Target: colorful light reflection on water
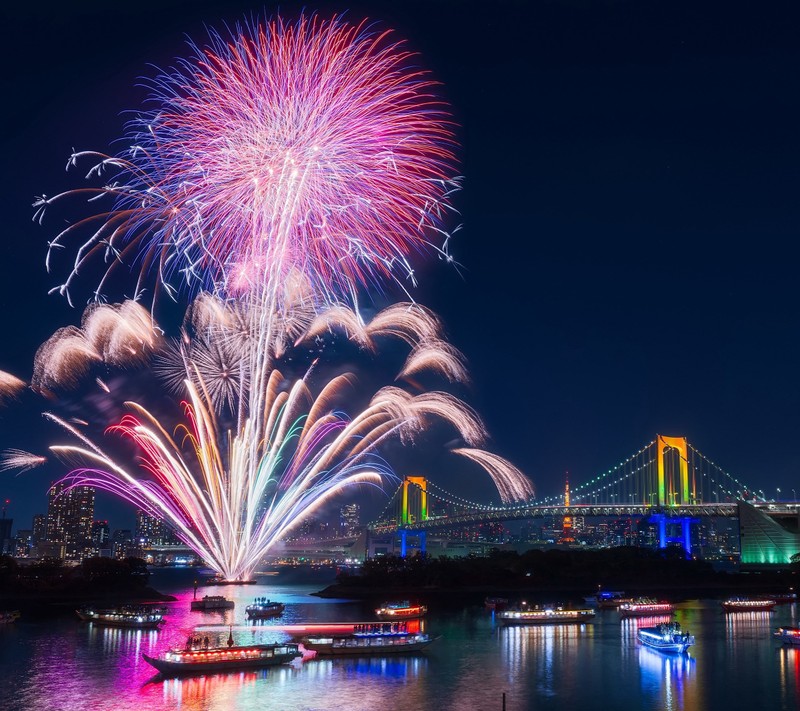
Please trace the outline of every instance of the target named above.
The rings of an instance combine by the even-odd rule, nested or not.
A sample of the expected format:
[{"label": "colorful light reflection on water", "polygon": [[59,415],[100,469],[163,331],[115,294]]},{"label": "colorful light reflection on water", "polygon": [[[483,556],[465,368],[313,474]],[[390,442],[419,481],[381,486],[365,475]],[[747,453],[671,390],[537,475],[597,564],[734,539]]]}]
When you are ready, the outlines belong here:
[{"label": "colorful light reflection on water", "polygon": [[[224,642],[231,629],[238,643],[269,642],[288,638],[288,627],[309,622],[319,623],[369,621],[374,604],[324,600],[308,594],[322,585],[293,586],[276,584],[230,588],[198,588],[198,595],[221,594],[235,599],[235,609],[218,613],[190,612],[191,580],[174,588],[178,601],[168,605],[167,624],[161,632],[104,628],[66,618],[39,622],[23,620],[0,629],[0,657],[5,683],[0,686],[0,707],[7,711],[98,710],[129,711],[184,709],[201,711],[270,709],[291,710],[363,709],[461,711],[500,709],[502,692],[506,692],[508,710],[579,708],[584,711],[619,708],[678,711],[743,708],[797,709],[800,674],[800,649],[779,646],[768,634],[776,625],[798,625],[796,606],[783,606],[767,618],[723,615],[714,601],[681,605],[675,617],[698,638],[688,655],[667,655],[639,646],[635,629],[657,620],[621,619],[615,611],[600,612],[592,624],[501,627],[480,607],[449,611],[433,608],[422,624],[430,634],[443,636],[426,654],[394,657],[328,658],[261,670],[163,680],[140,656],[185,643],[187,634],[195,631]],[[244,608],[257,595],[285,603],[285,615],[258,625],[247,624]]]}]

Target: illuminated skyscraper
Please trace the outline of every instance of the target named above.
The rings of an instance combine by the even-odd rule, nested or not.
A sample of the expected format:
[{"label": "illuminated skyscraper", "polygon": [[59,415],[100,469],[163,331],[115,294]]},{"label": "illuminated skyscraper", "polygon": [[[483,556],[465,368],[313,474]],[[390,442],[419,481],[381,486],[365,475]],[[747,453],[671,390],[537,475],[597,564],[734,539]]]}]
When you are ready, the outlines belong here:
[{"label": "illuminated skyscraper", "polygon": [[108,547],[110,540],[110,530],[108,522],[107,520],[98,521],[93,522],[92,529],[92,539],[96,546],[100,548]]},{"label": "illuminated skyscraper", "polygon": [[47,542],[61,546],[61,553],[66,559],[77,560],[90,555],[92,551],[92,528],[94,517],[95,489],[86,485],[68,489],[64,483],[55,483],[48,492],[49,500],[46,527]]},{"label": "illuminated skyscraper", "polygon": [[344,506],[340,509],[340,524],[342,532],[347,536],[353,536],[358,535],[360,523],[360,504],[352,503]]},{"label": "illuminated skyscraper", "polygon": [[167,534],[167,529],[162,520],[148,514],[142,510],[137,510],[136,538],[137,542],[144,546],[155,545],[163,545],[168,537]]}]

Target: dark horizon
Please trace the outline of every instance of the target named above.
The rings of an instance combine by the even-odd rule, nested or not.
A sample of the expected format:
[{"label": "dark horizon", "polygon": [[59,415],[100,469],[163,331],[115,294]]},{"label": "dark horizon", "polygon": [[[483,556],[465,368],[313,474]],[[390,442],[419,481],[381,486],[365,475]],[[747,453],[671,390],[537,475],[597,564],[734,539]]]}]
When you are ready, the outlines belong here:
[{"label": "dark horizon", "polygon": [[[405,38],[441,85],[457,121],[465,188],[455,200],[463,226],[451,243],[464,274],[434,259],[424,268],[415,298],[441,315],[451,342],[466,355],[473,383],[465,398],[482,415],[493,438],[488,448],[520,466],[543,497],[562,491],[566,471],[576,484],[610,468],[659,434],[682,435],[737,477],[772,497],[799,488],[800,457],[793,442],[800,425],[800,318],[795,291],[800,100],[795,90],[800,59],[795,30],[800,11],[788,2],[757,8],[743,2],[661,2],[556,0],[532,4],[507,0],[488,10],[475,2],[327,3],[305,8],[326,15],[344,11],[353,22],[366,16]],[[0,304],[6,321],[0,368],[28,380],[36,348],[57,328],[79,322],[82,311],[47,293],[63,275],[46,275],[43,256],[57,226],[32,223],[34,196],[80,185],[82,175],[62,172],[72,149],[116,150],[128,112],[139,108],[145,95],[137,78],[186,54],[185,34],[201,42],[204,23],[216,27],[265,10],[259,3],[171,0],[161,5],[157,16],[138,8],[86,2],[78,9],[49,3],[3,9],[7,101],[1,138],[7,184],[2,196],[6,235],[0,246]],[[46,508],[46,487],[61,473],[47,469],[22,474],[0,473],[0,498],[12,500],[7,513],[21,529]],[[0,448],[44,449],[34,415],[0,409]],[[492,495],[488,476],[464,483],[437,469],[429,477],[472,498]],[[99,518],[132,520],[124,506],[100,497]],[[301,5],[281,3],[282,14],[296,15]]]}]

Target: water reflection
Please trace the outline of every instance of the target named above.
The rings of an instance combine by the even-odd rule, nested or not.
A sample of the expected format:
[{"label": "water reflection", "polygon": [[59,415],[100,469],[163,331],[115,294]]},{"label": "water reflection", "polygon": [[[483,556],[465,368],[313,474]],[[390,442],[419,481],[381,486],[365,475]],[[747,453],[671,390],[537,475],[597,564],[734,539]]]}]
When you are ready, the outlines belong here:
[{"label": "water reflection", "polygon": [[681,654],[670,654],[657,651],[640,645],[638,654],[642,691],[647,694],[657,696],[659,700],[658,707],[667,711],[676,711],[687,708],[695,709],[696,685],[693,679],[695,659],[687,653]]}]

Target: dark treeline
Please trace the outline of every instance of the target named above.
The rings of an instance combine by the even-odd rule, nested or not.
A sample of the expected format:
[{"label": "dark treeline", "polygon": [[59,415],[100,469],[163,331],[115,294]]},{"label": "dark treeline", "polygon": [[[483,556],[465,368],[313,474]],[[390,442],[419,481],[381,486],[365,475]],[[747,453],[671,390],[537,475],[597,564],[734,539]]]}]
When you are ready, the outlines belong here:
[{"label": "dark treeline", "polygon": [[624,589],[629,592],[674,591],[726,591],[751,586],[773,587],[792,584],[794,573],[767,573],[755,575],[741,575],[716,572],[708,562],[697,560],[686,560],[679,549],[656,550],[626,546],[599,550],[580,550],[560,549],[532,550],[522,553],[495,550],[485,557],[433,557],[418,555],[402,558],[394,556],[377,557],[366,561],[359,575],[341,575],[329,593],[365,595],[372,591],[415,591],[452,590],[515,591],[558,590],[591,592],[599,587]]},{"label": "dark treeline", "polygon": [[46,558],[27,565],[21,565],[11,557],[1,556],[0,561],[0,608],[29,610],[34,608],[43,613],[50,607],[105,601],[122,602],[163,597],[148,587],[149,572],[144,561],[138,558],[119,560],[107,558],[90,558],[75,566],[66,566],[62,560]]}]

